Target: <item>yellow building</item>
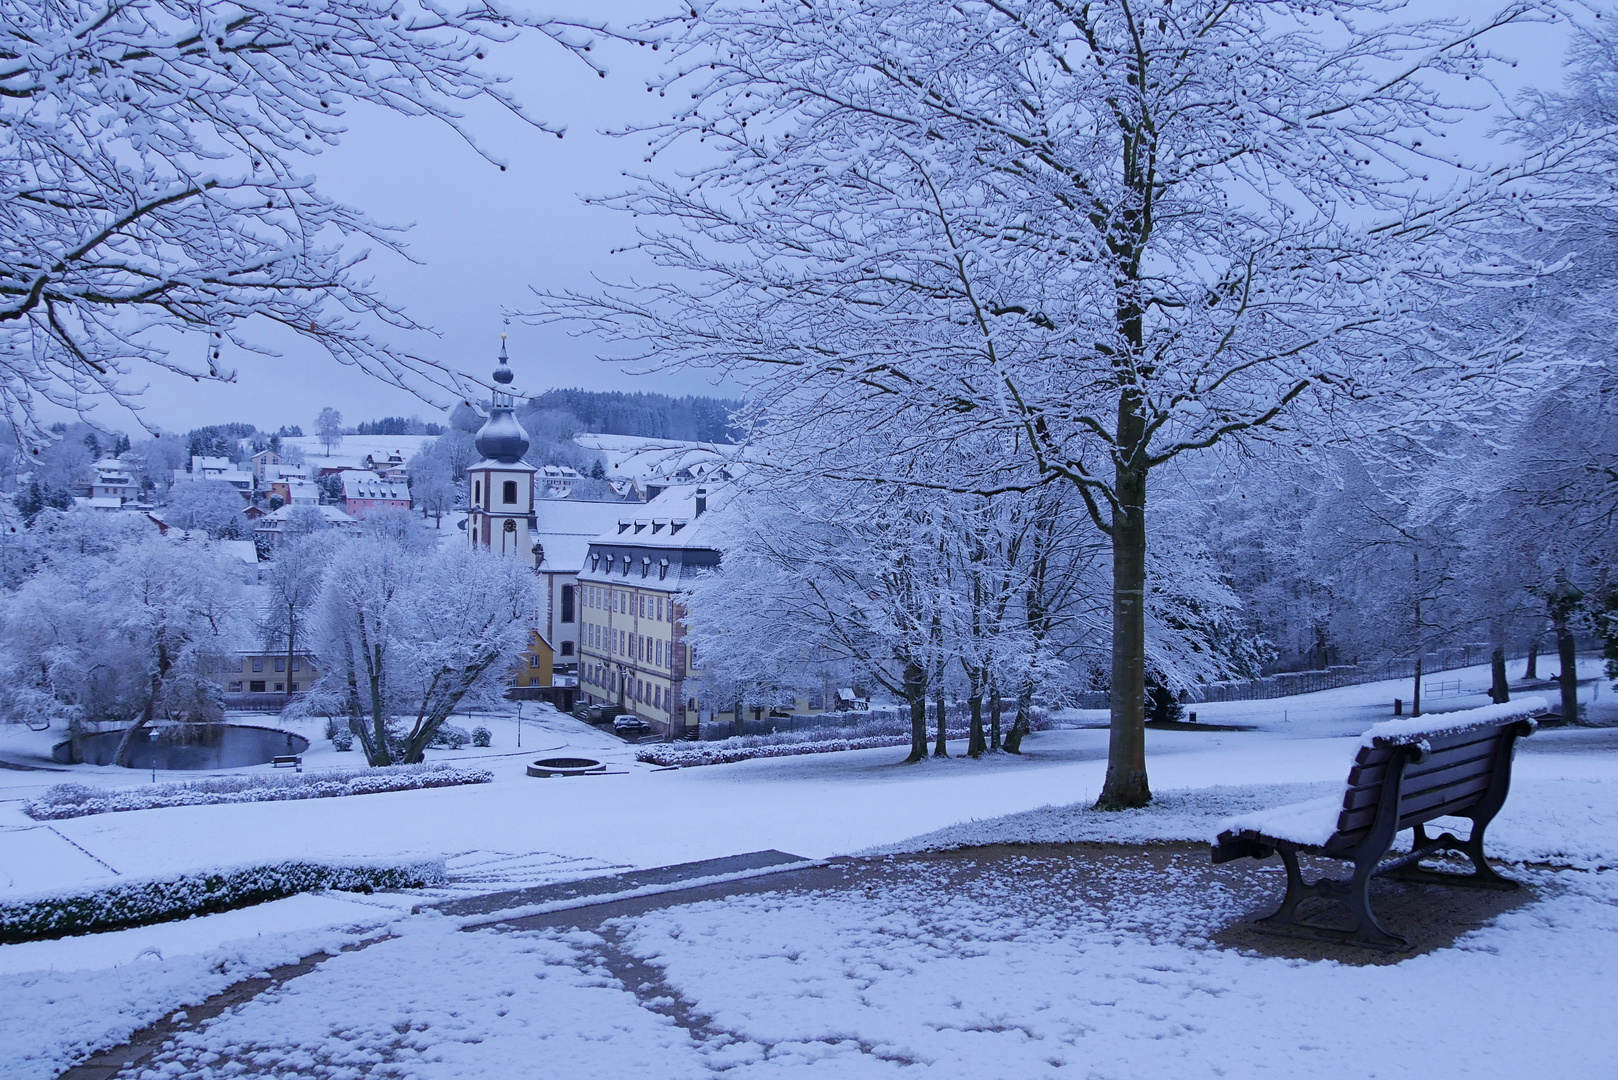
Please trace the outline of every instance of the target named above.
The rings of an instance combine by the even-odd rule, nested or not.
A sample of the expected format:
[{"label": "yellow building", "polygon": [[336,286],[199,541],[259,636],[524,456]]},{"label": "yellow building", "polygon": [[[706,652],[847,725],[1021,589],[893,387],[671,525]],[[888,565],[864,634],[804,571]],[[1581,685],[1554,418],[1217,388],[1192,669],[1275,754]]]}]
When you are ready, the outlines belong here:
[{"label": "yellow building", "polygon": [[527,648],[519,658],[513,685],[524,688],[535,687],[551,687],[554,674],[554,651],[550,643],[537,631],[531,631]]},{"label": "yellow building", "polygon": [[698,573],[719,566],[719,551],[707,541],[708,488],[689,485],[669,488],[642,506],[624,508],[629,516],[591,543],[584,567],[579,575],[580,648],[579,689],[591,702],[608,703],[646,719],[657,732],[676,738],[693,736],[704,719],[731,722],[730,702],[718,709],[697,699],[690,685],[699,672],[694,651],[687,646],[684,614],[677,595]]}]

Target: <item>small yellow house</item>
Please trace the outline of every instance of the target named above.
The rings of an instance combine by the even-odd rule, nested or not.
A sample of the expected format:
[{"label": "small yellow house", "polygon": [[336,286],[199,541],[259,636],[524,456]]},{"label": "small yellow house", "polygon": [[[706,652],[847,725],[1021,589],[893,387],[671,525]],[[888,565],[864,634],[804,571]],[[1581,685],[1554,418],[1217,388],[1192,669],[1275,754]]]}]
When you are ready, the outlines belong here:
[{"label": "small yellow house", "polygon": [[520,655],[515,674],[514,685],[518,687],[548,687],[552,685],[554,666],[554,651],[551,645],[539,631],[535,630],[531,633],[526,650]]}]

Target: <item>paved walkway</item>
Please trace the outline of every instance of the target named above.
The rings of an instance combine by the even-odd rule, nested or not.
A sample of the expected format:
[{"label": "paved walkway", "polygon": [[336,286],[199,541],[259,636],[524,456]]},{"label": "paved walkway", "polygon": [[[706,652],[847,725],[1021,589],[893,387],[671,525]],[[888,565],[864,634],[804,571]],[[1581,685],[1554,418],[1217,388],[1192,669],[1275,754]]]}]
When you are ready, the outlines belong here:
[{"label": "paved walkway", "polygon": [[[436,910],[467,920],[467,929],[590,929],[603,939],[597,961],[649,1011],[665,1016],[699,1040],[715,1037],[706,1018],[663,981],[662,974],[621,945],[639,917],[661,909],[758,893],[830,896],[846,893],[905,895],[922,918],[942,899],[977,893],[1003,895],[1010,883],[1021,907],[1117,932],[1300,959],[1330,959],[1353,965],[1393,964],[1452,944],[1458,936],[1535,897],[1533,889],[1501,893],[1397,882],[1378,882],[1375,902],[1385,924],[1415,942],[1411,953],[1390,954],[1255,933],[1246,920],[1274,908],[1284,879],[1275,860],[1211,866],[1205,845],[1178,843],[1138,845],[1076,843],[1055,845],[1004,845],[920,854],[812,862],[774,850],[443,903]],[[182,1052],[176,1061],[163,1044],[312,970],[328,957],[317,954],[237,985],[202,1004],[176,1013],[61,1075],[63,1080],[104,1080],[135,1075],[148,1065],[166,1065],[178,1075],[207,1075],[227,1064],[216,1060],[205,1067]],[[1174,898],[1168,917],[1161,900]],[[1537,874],[1541,888],[1554,876]]]}]

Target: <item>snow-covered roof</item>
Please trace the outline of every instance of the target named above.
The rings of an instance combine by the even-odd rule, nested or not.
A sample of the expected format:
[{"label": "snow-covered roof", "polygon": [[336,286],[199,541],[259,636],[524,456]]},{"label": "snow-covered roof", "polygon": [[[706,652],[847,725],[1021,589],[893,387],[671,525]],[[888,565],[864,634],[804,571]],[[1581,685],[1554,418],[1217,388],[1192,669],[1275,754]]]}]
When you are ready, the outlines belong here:
[{"label": "snow-covered roof", "polygon": [[214,546],[224,554],[247,565],[256,567],[259,563],[256,545],[250,540],[223,540],[214,542]]},{"label": "snow-covered roof", "polygon": [[266,514],[260,521],[259,528],[270,529],[280,529],[292,512],[315,508],[325,519],[329,525],[357,524],[357,520],[335,506],[327,505],[312,505],[305,503],[290,503]]},{"label": "snow-covered roof", "polygon": [[385,480],[373,472],[359,471],[348,471],[341,474],[344,499],[365,499],[409,501],[410,497],[408,484],[402,481],[392,480]]},{"label": "snow-covered roof", "polygon": [[[611,526],[595,538],[598,543],[633,544],[639,546],[677,548],[713,548],[709,516],[728,502],[735,490],[729,485],[707,484],[688,484],[669,487],[644,504],[614,507],[618,511]],[[703,505],[702,512],[698,510],[699,499]]]},{"label": "snow-covered roof", "polygon": [[533,540],[542,545],[544,558],[538,570],[556,573],[577,573],[584,566],[590,543],[603,532],[613,528],[625,509],[624,504],[616,502],[599,502],[553,499],[536,502]]}]

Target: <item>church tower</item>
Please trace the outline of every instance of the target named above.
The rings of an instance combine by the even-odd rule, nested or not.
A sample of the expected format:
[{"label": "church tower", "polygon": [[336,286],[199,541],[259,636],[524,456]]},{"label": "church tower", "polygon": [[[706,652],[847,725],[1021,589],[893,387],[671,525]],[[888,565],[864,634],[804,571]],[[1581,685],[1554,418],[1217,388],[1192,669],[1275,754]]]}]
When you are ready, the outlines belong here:
[{"label": "church tower", "polygon": [[474,440],[481,459],[466,470],[470,491],[467,531],[472,546],[520,559],[530,567],[537,563],[531,535],[534,529],[534,476],[537,470],[522,460],[531,442],[514,415],[514,397],[504,388],[512,382],[513,374],[509,367],[504,333],[497,367],[491,376],[497,385],[491,397],[489,416]]}]

